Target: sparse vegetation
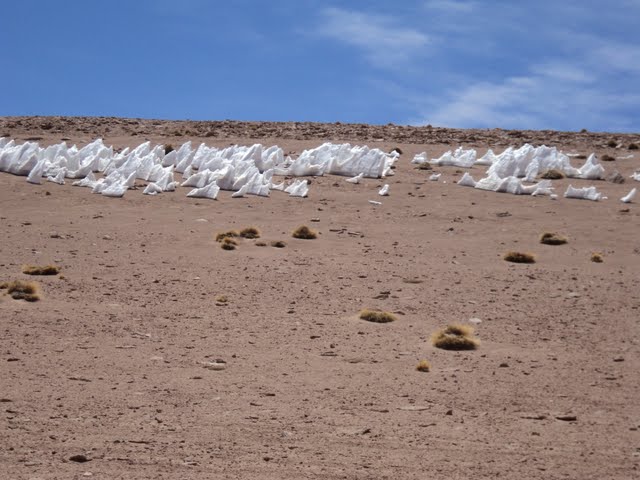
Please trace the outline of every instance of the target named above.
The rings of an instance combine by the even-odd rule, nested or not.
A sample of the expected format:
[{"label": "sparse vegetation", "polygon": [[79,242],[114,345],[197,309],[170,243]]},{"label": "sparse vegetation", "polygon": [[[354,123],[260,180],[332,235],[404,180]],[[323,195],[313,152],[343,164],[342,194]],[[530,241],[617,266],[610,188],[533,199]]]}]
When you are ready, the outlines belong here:
[{"label": "sparse vegetation", "polygon": [[10,282],[5,282],[4,284],[8,294],[14,299],[19,300],[21,299],[30,302],[34,302],[40,300],[39,290],[39,286],[36,282],[28,281],[17,280]]},{"label": "sparse vegetation", "polygon": [[283,241],[274,241],[269,244],[273,247],[278,248],[284,248],[286,247],[286,243]]},{"label": "sparse vegetation", "polygon": [[562,245],[567,243],[568,241],[567,237],[561,235],[556,233],[546,232],[541,235],[540,239],[540,243],[548,245]]},{"label": "sparse vegetation", "polygon": [[239,232],[240,236],[247,239],[256,239],[260,237],[260,233],[258,229],[255,227],[247,227],[243,229]]},{"label": "sparse vegetation", "polygon": [[233,230],[229,230],[231,231],[217,233],[216,238],[215,237],[216,242],[223,242],[225,238],[234,238],[239,236],[238,232]]},{"label": "sparse vegetation", "polygon": [[215,299],[216,302],[221,304],[225,304],[229,301],[227,296],[225,295],[218,295]]},{"label": "sparse vegetation", "polygon": [[474,350],[480,345],[480,341],[473,336],[474,331],[473,327],[466,325],[450,325],[434,333],[431,338],[433,345],[438,348],[448,350]]},{"label": "sparse vegetation", "polygon": [[607,142],[607,146],[611,148],[616,148],[618,144],[618,143],[615,139],[611,139]]},{"label": "sparse vegetation", "polygon": [[259,241],[255,243],[256,246],[263,247],[267,246],[267,243],[262,241]]},{"label": "sparse vegetation", "polygon": [[543,179],[556,180],[564,178],[566,176],[560,170],[554,169],[548,169],[539,176]]},{"label": "sparse vegetation", "polygon": [[417,371],[424,372],[429,372],[431,367],[430,363],[426,360],[422,360],[417,364],[416,369]]},{"label": "sparse vegetation", "polygon": [[27,265],[23,265],[22,270],[23,274],[34,275],[57,275],[61,269],[58,266],[52,265],[41,266]]},{"label": "sparse vegetation", "polygon": [[237,245],[237,241],[232,238],[228,237],[226,237],[222,240],[221,247],[222,249],[227,250],[235,250],[235,249]]},{"label": "sparse vegetation", "polygon": [[317,239],[317,232],[304,225],[302,225],[295,229],[292,233],[292,237],[299,239]]},{"label": "sparse vegetation", "polygon": [[615,157],[612,156],[607,154],[605,154],[601,157],[601,161],[609,162],[614,161],[615,161]]},{"label": "sparse vegetation", "polygon": [[520,252],[510,251],[505,254],[503,258],[509,262],[518,263],[522,263],[531,264],[536,262],[534,254]]},{"label": "sparse vegetation", "polygon": [[389,323],[397,320],[396,316],[389,312],[379,311],[378,310],[362,309],[358,317],[363,320],[375,323]]},{"label": "sparse vegetation", "polygon": [[604,259],[603,255],[601,253],[595,252],[591,254],[590,260],[595,263],[603,263]]},{"label": "sparse vegetation", "polygon": [[432,170],[432,166],[428,162],[424,162],[417,165],[415,168],[421,170]]},{"label": "sparse vegetation", "polygon": [[166,155],[175,150],[174,146],[172,144],[168,144],[164,146],[165,154]]},{"label": "sparse vegetation", "polygon": [[628,150],[638,150],[640,147],[635,143],[630,143],[628,147]]}]

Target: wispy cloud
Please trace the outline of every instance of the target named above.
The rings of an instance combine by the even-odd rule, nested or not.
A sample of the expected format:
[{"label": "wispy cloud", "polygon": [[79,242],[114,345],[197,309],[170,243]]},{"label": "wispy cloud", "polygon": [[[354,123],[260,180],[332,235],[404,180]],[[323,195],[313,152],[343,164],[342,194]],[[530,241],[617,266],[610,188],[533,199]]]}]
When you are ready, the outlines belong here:
[{"label": "wispy cloud", "polygon": [[389,68],[394,68],[406,63],[417,55],[422,54],[432,41],[428,35],[415,29],[404,27],[398,20],[391,16],[353,11],[336,8],[325,8],[321,14],[321,22],[317,30],[318,34],[357,48],[363,53],[365,58],[376,67]]}]

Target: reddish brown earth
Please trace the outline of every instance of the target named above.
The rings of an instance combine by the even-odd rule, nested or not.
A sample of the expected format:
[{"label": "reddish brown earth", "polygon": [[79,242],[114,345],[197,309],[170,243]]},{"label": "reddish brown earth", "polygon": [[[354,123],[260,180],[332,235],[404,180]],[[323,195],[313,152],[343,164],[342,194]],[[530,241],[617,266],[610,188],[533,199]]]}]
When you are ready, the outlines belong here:
[{"label": "reddish brown earth", "polygon": [[[560,132],[471,131],[391,126],[218,122],[169,122],[121,119],[0,117],[0,134],[21,140],[37,137],[43,146],[66,139],[80,145],[99,137],[119,148],[146,140],[177,145],[187,140],[215,145],[264,143],[296,153],[329,140],[403,150],[393,177],[352,185],[333,175],[313,179],[308,199],[296,199],[275,191],[270,198],[233,199],[223,191],[217,201],[187,198],[185,188],[151,198],[134,189],[119,200],[91,194],[87,189],[52,184],[30,185],[23,178],[0,173],[0,282],[24,278],[21,265],[55,263],[63,268],[60,276],[39,277],[43,298],[36,304],[0,297],[0,478],[14,479],[123,478],[370,479],[631,479],[640,477],[639,327],[640,287],[640,209],[617,201],[637,183],[627,177],[640,165],[637,153],[626,148],[640,136]],[[618,169],[627,179],[625,183],[570,181],[575,186],[596,185],[610,199],[600,202],[496,194],[453,185],[462,173],[444,166],[440,182],[428,182],[429,172],[416,170],[408,163],[419,151],[434,156],[459,145],[498,150],[525,143],[555,145],[568,152],[636,156],[603,164],[609,173]],[[479,317],[476,333],[482,344],[477,351],[455,352],[434,349],[428,338],[437,328]],[[263,231],[261,240],[243,240],[235,251],[223,251],[214,238],[217,232],[251,225]],[[374,325],[356,318],[363,306],[396,312],[397,322]],[[538,260],[530,266],[502,261],[507,250],[533,252]],[[567,246],[540,245],[541,232],[556,231],[570,237]],[[295,240],[289,233],[303,223],[321,232],[317,240]],[[227,363],[223,371],[207,370],[201,362],[219,359]],[[286,248],[257,247],[259,241],[285,240]],[[432,363],[429,374],[415,371],[421,358]],[[376,195],[381,184],[390,183],[390,197]],[[602,252],[604,263],[590,262],[591,252]],[[553,181],[561,195],[569,180]],[[470,172],[479,179],[484,168],[473,168]],[[606,145],[612,139],[622,145],[616,149]],[[88,463],[69,460],[83,454]]]}]

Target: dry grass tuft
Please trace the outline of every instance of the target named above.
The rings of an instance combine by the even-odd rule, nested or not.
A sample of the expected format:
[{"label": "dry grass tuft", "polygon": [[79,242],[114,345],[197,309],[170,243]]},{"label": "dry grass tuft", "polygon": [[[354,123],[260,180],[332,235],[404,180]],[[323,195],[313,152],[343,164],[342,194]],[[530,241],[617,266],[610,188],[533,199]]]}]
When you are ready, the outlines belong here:
[{"label": "dry grass tuft", "polygon": [[267,246],[267,243],[262,241],[259,241],[254,244],[259,247],[263,247]]},{"label": "dry grass tuft", "polygon": [[603,263],[604,259],[603,255],[601,253],[595,252],[591,254],[590,260],[595,263]]},{"label": "dry grass tuft", "polygon": [[609,162],[617,160],[612,156],[607,154],[605,154],[599,159],[602,161]]},{"label": "dry grass tuft", "polygon": [[429,372],[431,367],[430,363],[426,360],[422,360],[417,364],[416,369],[417,371],[424,372]]},{"label": "dry grass tuft", "polygon": [[527,253],[510,251],[505,254],[503,258],[509,262],[518,263],[522,263],[531,264],[536,262],[534,254]]},{"label": "dry grass tuft", "polygon": [[41,266],[27,265],[23,265],[22,270],[23,274],[34,275],[55,275],[59,273],[60,269],[58,266],[52,265]]},{"label": "dry grass tuft", "polygon": [[234,239],[229,237],[225,237],[222,241],[221,246],[222,249],[227,250],[235,250],[237,243]]},{"label": "dry grass tuft", "polygon": [[168,144],[164,146],[165,154],[166,155],[175,150],[174,146],[172,144]]},{"label": "dry grass tuft", "polygon": [[417,165],[415,168],[419,170],[431,170],[433,169],[432,165],[427,162],[425,162]]},{"label": "dry grass tuft", "polygon": [[228,303],[229,300],[227,296],[225,295],[219,295],[215,298],[215,302],[224,304]]},{"label": "dry grass tuft", "polygon": [[628,150],[638,150],[640,147],[635,143],[630,143],[628,147]]},{"label": "dry grass tuft", "polygon": [[613,139],[611,139],[607,142],[607,146],[611,148],[616,148],[618,144],[617,140]]},{"label": "dry grass tuft", "polygon": [[561,235],[556,233],[546,232],[541,235],[540,239],[540,243],[548,245],[562,245],[568,243],[567,237]]},{"label": "dry grass tuft", "polygon": [[431,338],[432,342],[435,347],[447,350],[474,350],[480,345],[480,341],[473,337],[473,327],[466,325],[450,325],[434,333]]},{"label": "dry grass tuft", "polygon": [[216,238],[215,237],[216,242],[223,242],[225,238],[234,238],[239,236],[238,232],[233,230],[229,230],[231,231],[217,233]]},{"label": "dry grass tuft", "polygon": [[18,300],[22,299],[29,302],[34,302],[40,299],[38,282],[16,280],[11,282],[5,283],[8,294],[14,299]]},{"label": "dry grass tuft", "polygon": [[359,314],[359,318],[366,321],[377,323],[389,323],[397,320],[396,316],[389,312],[380,311],[367,309],[363,309]]},{"label": "dry grass tuft", "polygon": [[255,227],[248,227],[243,229],[242,229],[239,234],[242,237],[248,239],[255,239],[260,238],[260,231]]},{"label": "dry grass tuft", "polygon": [[317,232],[304,225],[300,226],[293,231],[292,234],[293,237],[299,239],[317,239]]},{"label": "dry grass tuft", "polygon": [[284,248],[286,247],[286,243],[283,241],[274,241],[269,244],[273,247],[278,248]]},{"label": "dry grass tuft", "polygon": [[564,178],[566,176],[560,170],[554,169],[550,169],[543,172],[540,176],[540,178],[545,179],[556,180]]}]

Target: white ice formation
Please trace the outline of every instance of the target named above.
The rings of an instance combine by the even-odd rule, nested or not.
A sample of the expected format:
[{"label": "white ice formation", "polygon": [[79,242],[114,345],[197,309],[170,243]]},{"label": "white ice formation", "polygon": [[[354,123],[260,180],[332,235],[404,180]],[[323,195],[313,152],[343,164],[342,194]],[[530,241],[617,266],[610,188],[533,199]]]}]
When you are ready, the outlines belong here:
[{"label": "white ice formation", "polygon": [[[353,177],[350,181],[356,183],[363,177],[380,178],[393,174],[392,168],[398,156],[397,151],[390,154],[363,146],[324,144],[317,148],[303,151],[297,159],[285,157],[282,149],[276,146],[268,147],[258,144],[249,147],[237,145],[221,149],[203,144],[194,149],[190,141],[167,154],[163,145],[152,146],[148,141],[132,149],[127,148],[118,153],[99,139],[81,148],[63,143],[42,148],[35,142],[20,144],[6,138],[0,138],[0,171],[25,176],[30,183],[40,184],[44,179],[63,184],[65,178],[77,179],[72,185],[91,188],[92,192],[114,197],[122,197],[139,179],[148,183],[143,193],[153,195],[174,190],[179,186],[192,187],[187,196],[215,199],[220,190],[232,191],[234,197],[249,195],[269,196],[271,190],[283,190],[293,196],[306,197],[310,186],[307,181],[297,180],[287,187],[284,182],[274,183],[273,177],[279,175],[296,177],[329,174]],[[177,183],[175,173],[182,175],[182,183]]]},{"label": "white ice formation", "polygon": [[622,203],[631,203],[631,202],[635,196],[637,191],[637,188],[633,188],[628,194],[620,199]]},{"label": "white ice formation", "polygon": [[[576,168],[571,165],[569,156],[559,151],[554,147],[541,146],[537,147],[526,144],[517,149],[510,147],[499,154],[495,154],[490,148],[481,158],[477,158],[476,151],[472,149],[466,150],[460,147],[454,151],[445,152],[440,158],[429,160],[424,152],[415,156],[412,163],[424,163],[428,162],[433,165],[467,168],[474,166],[489,166],[484,177],[477,181],[467,172],[457,183],[462,186],[466,186],[486,190],[524,195],[551,195],[553,190],[551,181],[545,180],[534,183],[539,174],[551,169],[559,170],[566,176],[570,178],[589,179],[604,179],[604,169],[593,153],[580,168]],[[640,173],[636,178],[640,181]]]},{"label": "white ice formation", "polygon": [[607,198],[602,196],[602,193],[598,192],[595,186],[579,188],[575,188],[570,184],[564,194],[564,198],[588,199],[586,200],[598,201]]},{"label": "white ice formation", "polygon": [[389,194],[389,186],[390,185],[386,184],[379,190],[378,195],[383,196],[388,196]]}]

